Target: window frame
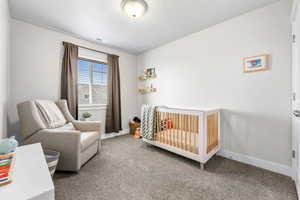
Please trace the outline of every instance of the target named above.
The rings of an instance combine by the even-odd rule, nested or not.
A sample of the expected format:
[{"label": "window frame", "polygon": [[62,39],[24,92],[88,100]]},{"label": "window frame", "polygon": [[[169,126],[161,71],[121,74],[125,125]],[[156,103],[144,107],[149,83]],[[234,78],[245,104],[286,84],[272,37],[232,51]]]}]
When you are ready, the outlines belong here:
[{"label": "window frame", "polygon": [[[89,74],[90,80],[88,86],[89,84],[89,103],[87,104],[78,104],[78,107],[86,109],[86,110],[98,108],[102,109],[106,109],[107,105],[108,104],[95,104],[91,103],[92,101],[92,89],[93,75],[93,71],[92,67],[89,66]],[[78,63],[80,59],[81,60],[85,61],[99,64],[103,64],[107,65],[107,63],[102,61],[91,59],[90,58],[78,57]],[[78,80],[77,83],[78,84],[79,84]],[[102,72],[97,72],[100,73]],[[79,77],[79,72],[78,75]],[[99,84],[102,85],[104,84]],[[107,84],[106,85],[107,87]]]}]

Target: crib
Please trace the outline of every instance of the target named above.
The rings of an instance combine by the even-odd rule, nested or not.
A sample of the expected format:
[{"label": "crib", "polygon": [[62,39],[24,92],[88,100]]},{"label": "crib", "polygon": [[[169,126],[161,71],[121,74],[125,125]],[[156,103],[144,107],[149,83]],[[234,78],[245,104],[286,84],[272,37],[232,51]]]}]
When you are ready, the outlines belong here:
[{"label": "crib", "polygon": [[150,144],[194,160],[199,162],[202,170],[204,169],[204,164],[214,155],[220,150],[220,109],[201,109],[174,107],[158,106],[155,113],[156,117],[156,132],[152,141],[143,137],[143,141]]}]

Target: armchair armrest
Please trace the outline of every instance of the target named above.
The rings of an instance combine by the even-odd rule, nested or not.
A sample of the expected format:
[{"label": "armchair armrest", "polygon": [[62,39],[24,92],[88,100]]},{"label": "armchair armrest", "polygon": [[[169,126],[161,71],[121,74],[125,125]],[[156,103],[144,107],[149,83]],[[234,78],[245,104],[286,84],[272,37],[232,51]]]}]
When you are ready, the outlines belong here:
[{"label": "armchair armrest", "polygon": [[80,167],[81,137],[81,132],[76,130],[67,130],[47,129],[43,129],[34,134],[25,141],[27,143],[40,143],[44,149],[51,149],[57,151],[61,153],[60,157],[61,157],[57,167],[58,169],[70,171],[79,171]]},{"label": "armchair armrest", "polygon": [[101,134],[101,129],[100,131],[101,126],[101,122],[99,121],[74,121],[72,122],[76,129],[84,132],[87,131],[95,131],[99,132],[100,136]]}]

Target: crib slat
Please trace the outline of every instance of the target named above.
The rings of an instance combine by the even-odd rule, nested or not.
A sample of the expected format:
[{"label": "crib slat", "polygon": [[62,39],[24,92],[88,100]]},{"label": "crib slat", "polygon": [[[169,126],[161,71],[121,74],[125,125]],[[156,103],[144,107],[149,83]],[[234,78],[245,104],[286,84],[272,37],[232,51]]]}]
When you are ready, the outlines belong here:
[{"label": "crib slat", "polygon": [[196,119],[196,134],[197,132],[196,137],[196,150],[199,155],[199,144],[200,146],[199,141],[200,134],[199,123],[199,116],[197,116]]},{"label": "crib slat", "polygon": [[[164,127],[163,128],[163,143],[167,144],[166,135],[166,131]],[[166,113],[164,111],[162,120],[164,121],[166,117]]]},{"label": "crib slat", "polygon": [[179,143],[179,128],[180,130],[179,123],[179,114],[176,114],[176,139],[177,143],[176,141],[177,144],[176,144],[178,148],[180,148]]},{"label": "crib slat", "polygon": [[183,115],[183,149],[186,150],[186,115]]},{"label": "crib slat", "polygon": [[158,112],[155,113],[156,117],[156,131],[157,129],[156,134],[154,138],[156,142],[157,140],[158,142],[158,135],[157,124],[158,116]]},{"label": "crib slat", "polygon": [[159,128],[158,126],[159,130],[159,140],[162,144],[162,135],[161,124],[161,120],[162,116],[161,118],[162,113],[160,111],[159,114]]},{"label": "crib slat", "polygon": [[172,117],[172,113],[167,113],[169,114],[168,119],[168,124],[169,138],[169,142],[170,146],[173,146],[172,135],[171,122],[170,124]]},{"label": "crib slat", "polygon": [[187,150],[187,139],[186,135],[187,129],[187,115],[184,115],[184,132],[185,130],[184,135],[184,149]]},{"label": "crib slat", "polygon": [[160,129],[161,128],[160,131],[160,136],[161,138],[160,139],[161,143],[164,143],[164,131],[162,126],[161,126],[162,124],[163,119],[164,121],[164,114],[162,111],[162,114],[161,112],[159,117],[160,119],[160,124],[161,122],[160,127],[161,125]]},{"label": "crib slat", "polygon": [[197,153],[197,116],[194,116],[194,153]]},{"label": "crib slat", "polygon": [[174,117],[175,114],[173,112],[171,115],[171,126],[172,130],[171,128],[172,132],[172,135],[171,133],[172,137],[172,143],[173,147],[176,147],[175,142],[174,126],[174,120],[175,122]]},{"label": "crib slat", "polygon": [[183,149],[183,145],[182,130],[182,114],[179,115],[179,119],[180,133],[180,137],[179,142],[180,140],[180,148]]},{"label": "crib slat", "polygon": [[177,147],[176,142],[177,142],[176,139],[176,113],[172,113],[172,136],[173,146],[176,147]]},{"label": "crib slat", "polygon": [[[165,144],[168,144],[168,131],[166,128],[164,131]],[[166,120],[167,116],[167,113],[164,113],[164,117],[163,120]]]},{"label": "crib slat", "polygon": [[187,115],[187,144],[188,142],[187,150],[190,151],[191,145],[191,140],[189,139],[191,139],[190,135],[191,137],[190,126],[190,116],[192,115]]},{"label": "crib slat", "polygon": [[155,117],[157,117],[156,121],[157,125],[156,123],[157,135],[157,141],[160,142],[160,131],[159,127],[160,129],[159,118],[160,113],[161,112],[157,111],[157,116]]},{"label": "crib slat", "polygon": [[197,116],[197,124],[196,122],[197,126],[196,125],[197,129],[197,147],[198,155],[200,153],[199,150],[200,142],[199,142],[201,131],[200,130],[201,126],[200,128],[201,125],[199,124],[200,122],[200,118],[201,117]]},{"label": "crib slat", "polygon": [[177,114],[177,143],[179,149],[180,147],[180,114]]},{"label": "crib slat", "polygon": [[166,113],[167,127],[167,144],[171,146],[170,135],[169,123],[169,119],[170,113]]},{"label": "crib slat", "polygon": [[169,142],[170,146],[173,146],[172,135],[171,123],[169,122],[171,122],[172,114],[173,113],[168,113],[169,115],[168,119],[168,123],[169,137]]},{"label": "crib slat", "polygon": [[186,138],[186,150],[189,151],[189,115],[186,115],[186,134],[185,132]]},{"label": "crib slat", "polygon": [[185,132],[186,140],[186,149],[188,152],[189,148],[189,136],[188,138],[189,132],[189,115],[186,115],[186,134]]},{"label": "crib slat", "polygon": [[172,131],[169,129],[169,125],[170,113],[167,113],[167,131],[168,145],[172,146],[171,145],[171,136],[170,138],[171,134],[170,132]]},{"label": "crib slat", "polygon": [[191,127],[192,131],[192,136],[191,134],[192,140],[192,147],[191,152],[195,153],[194,152],[195,148],[195,116],[194,115],[190,116],[192,117],[192,129]]},{"label": "crib slat", "polygon": [[198,134],[200,133],[199,124],[199,116],[197,116],[196,123],[196,130]]},{"label": "crib slat", "polygon": [[157,119],[158,117],[157,123],[157,127],[158,137],[158,141],[161,142],[161,134],[160,125],[160,121],[161,119],[160,118],[161,112],[158,111],[158,114]]},{"label": "crib slat", "polygon": [[194,115],[192,115],[191,118],[191,152],[194,152],[194,134],[195,136],[194,127]]},{"label": "crib slat", "polygon": [[190,151],[191,153],[193,148],[192,141],[192,115],[189,115],[189,137],[190,143],[189,141],[190,147]]},{"label": "crib slat", "polygon": [[[165,135],[165,142],[167,145],[169,141],[168,140],[168,132],[167,125],[165,125],[166,127],[164,131]],[[164,118],[163,119],[164,121],[167,120],[168,114],[166,111]]]},{"label": "crib slat", "polygon": [[[167,144],[167,136],[166,138],[167,134],[167,131],[164,126],[163,131],[164,135],[163,133],[164,141],[164,143]],[[164,111],[163,119],[162,120],[164,121],[166,117],[166,113]]]},{"label": "crib slat", "polygon": [[174,147],[176,147],[175,132],[175,127],[174,129],[175,123],[175,113],[172,113],[171,121],[172,123],[171,122],[172,128],[172,142]]},{"label": "crib slat", "polygon": [[185,140],[184,135],[185,121],[185,115],[182,115],[182,118],[181,127],[182,125],[181,130],[181,136],[182,138],[181,137],[182,148],[184,151],[185,147]]},{"label": "crib slat", "polygon": [[170,141],[172,148],[174,146],[173,133],[174,130],[173,129],[174,120],[173,119],[173,113],[170,113],[169,118],[169,126],[170,130],[169,128],[170,132]]},{"label": "crib slat", "polygon": [[[161,134],[161,143],[164,143],[164,131],[162,126],[161,127],[161,131],[160,129],[161,133],[160,136]],[[164,113],[162,111],[160,114],[160,125],[162,125],[163,118],[164,117]]]}]

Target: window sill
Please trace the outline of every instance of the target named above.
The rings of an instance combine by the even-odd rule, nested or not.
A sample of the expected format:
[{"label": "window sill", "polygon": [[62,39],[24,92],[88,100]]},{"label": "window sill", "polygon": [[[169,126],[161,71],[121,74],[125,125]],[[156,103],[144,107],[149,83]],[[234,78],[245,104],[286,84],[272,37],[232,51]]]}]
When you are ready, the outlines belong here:
[{"label": "window sill", "polygon": [[105,104],[80,104],[79,106],[78,104],[78,109],[81,110],[106,110],[107,105]]}]

